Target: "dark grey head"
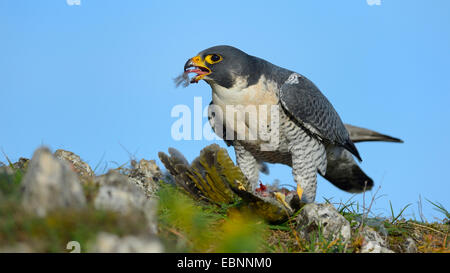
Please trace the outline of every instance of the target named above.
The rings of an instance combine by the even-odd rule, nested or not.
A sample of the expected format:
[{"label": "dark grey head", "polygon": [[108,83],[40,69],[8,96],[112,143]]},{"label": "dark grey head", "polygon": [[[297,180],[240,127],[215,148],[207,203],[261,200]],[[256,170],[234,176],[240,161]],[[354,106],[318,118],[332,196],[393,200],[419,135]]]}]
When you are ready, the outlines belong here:
[{"label": "dark grey head", "polygon": [[228,88],[232,87],[236,79],[239,77],[246,78],[248,85],[256,83],[261,74],[261,59],[251,56],[240,50],[231,46],[221,45],[209,48],[202,51],[196,56],[187,61],[184,68],[186,73],[198,73],[191,81],[193,83],[203,79],[210,84],[217,84],[223,87]]}]

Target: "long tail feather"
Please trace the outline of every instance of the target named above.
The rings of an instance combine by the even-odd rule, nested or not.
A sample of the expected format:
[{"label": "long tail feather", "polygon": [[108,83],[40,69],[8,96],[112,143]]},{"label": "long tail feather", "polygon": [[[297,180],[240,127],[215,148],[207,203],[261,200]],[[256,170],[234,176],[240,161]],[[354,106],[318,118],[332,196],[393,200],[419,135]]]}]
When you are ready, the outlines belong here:
[{"label": "long tail feather", "polygon": [[359,142],[372,141],[379,141],[392,142],[403,143],[403,140],[383,134],[367,129],[360,127],[355,126],[348,124],[344,124],[347,129],[350,135],[351,140],[355,143]]}]

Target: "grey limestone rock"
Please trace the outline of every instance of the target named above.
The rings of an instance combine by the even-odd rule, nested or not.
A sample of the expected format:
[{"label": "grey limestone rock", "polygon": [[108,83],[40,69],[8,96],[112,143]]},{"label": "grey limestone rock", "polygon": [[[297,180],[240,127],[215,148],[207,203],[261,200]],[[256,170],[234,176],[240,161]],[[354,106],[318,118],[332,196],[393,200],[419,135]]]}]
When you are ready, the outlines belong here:
[{"label": "grey limestone rock", "polygon": [[363,253],[394,253],[393,251],[387,248],[387,245],[385,240],[373,229],[367,226],[364,226],[361,232],[362,237],[363,235],[363,240],[360,252]]},{"label": "grey limestone rock", "polygon": [[28,165],[28,168],[22,182],[23,186],[23,194],[22,203],[26,210],[33,212],[40,216],[45,216],[48,211],[58,208],[82,208],[86,206],[86,200],[78,177],[71,169],[69,165],[55,158],[48,148],[43,147],[38,149],[34,154],[32,159]]},{"label": "grey limestone rock", "polygon": [[340,237],[344,242],[348,242],[351,237],[351,230],[350,223],[336,210],[332,204],[321,204],[312,203],[304,205],[296,219],[297,225],[297,230],[303,238],[310,238],[312,234],[320,230],[325,238],[333,240]]},{"label": "grey limestone rock", "polygon": [[405,241],[403,245],[404,252],[407,253],[417,253],[418,249],[417,250],[417,246],[414,240],[410,237],[408,237]]},{"label": "grey limestone rock", "polygon": [[158,182],[163,176],[161,171],[154,160],[149,160],[141,159],[138,163],[132,164],[134,169],[131,169],[128,176],[134,179],[132,180],[141,187],[144,191],[146,196],[150,198],[154,196],[159,187]]},{"label": "grey limestone rock", "polygon": [[97,177],[96,181],[99,185],[99,190],[94,202],[95,207],[99,209],[106,209],[116,211],[123,213],[130,213],[134,211],[144,213],[149,228],[152,233],[156,233],[157,228],[156,217],[156,201],[151,198],[149,198],[145,195],[143,190],[134,179],[114,171],[109,171],[107,174]]},{"label": "grey limestone rock", "polygon": [[95,175],[90,166],[82,160],[79,156],[72,152],[60,149],[55,151],[54,155],[58,158],[67,162],[78,175],[85,177],[85,176],[92,177]]}]

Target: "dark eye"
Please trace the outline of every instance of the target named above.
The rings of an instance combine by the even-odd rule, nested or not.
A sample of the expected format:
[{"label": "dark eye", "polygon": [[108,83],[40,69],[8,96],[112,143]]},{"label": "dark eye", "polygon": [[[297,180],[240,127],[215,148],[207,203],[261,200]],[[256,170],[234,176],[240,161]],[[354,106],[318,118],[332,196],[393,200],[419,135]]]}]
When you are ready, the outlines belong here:
[{"label": "dark eye", "polygon": [[223,59],[222,58],[220,55],[216,54],[210,54],[205,57],[206,62],[208,62],[210,64],[214,64],[219,62]]},{"label": "dark eye", "polygon": [[211,56],[211,60],[214,62],[218,62],[220,60],[220,56],[215,54],[212,54]]}]

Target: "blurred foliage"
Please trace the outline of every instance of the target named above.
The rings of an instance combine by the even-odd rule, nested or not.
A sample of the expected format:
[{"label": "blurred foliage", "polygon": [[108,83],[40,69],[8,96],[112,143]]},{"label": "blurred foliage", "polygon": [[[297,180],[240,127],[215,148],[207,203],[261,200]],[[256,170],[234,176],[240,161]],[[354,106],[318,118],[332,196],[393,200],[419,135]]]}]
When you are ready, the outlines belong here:
[{"label": "blurred foliage", "polygon": [[11,169],[10,173],[4,170],[0,170],[0,200],[2,200],[2,198],[13,199],[18,199],[20,196],[20,191],[21,185],[20,183],[24,175],[22,170],[18,169]]},{"label": "blurred foliage", "polygon": [[220,228],[221,238],[217,243],[216,252],[226,253],[247,252],[258,252],[262,250],[267,234],[268,229],[264,222],[252,215],[248,215],[236,210],[231,210],[226,221],[222,225]]},{"label": "blurred foliage", "polygon": [[146,231],[145,220],[142,215],[123,215],[110,211],[104,211],[91,208],[80,210],[63,209],[51,212],[45,217],[38,217],[25,212],[20,205],[14,202],[3,202],[0,206],[0,246],[12,246],[20,242],[24,242],[31,246],[34,251],[41,252],[67,252],[66,246],[69,241],[78,241],[82,247],[82,251],[86,251],[85,247],[89,244],[90,240],[95,239],[98,232],[102,231],[114,233],[120,236],[128,234],[137,234]]},{"label": "blurred foliage", "polygon": [[[168,238],[169,251],[204,252],[259,252],[264,250],[265,239],[268,234],[268,227],[263,221],[251,215],[244,214],[235,209],[236,204],[229,204],[220,207],[196,202],[183,192],[171,185],[162,185],[158,193],[159,199],[159,216],[160,232],[163,237]],[[170,249],[170,243],[176,246],[175,249]]]}]

